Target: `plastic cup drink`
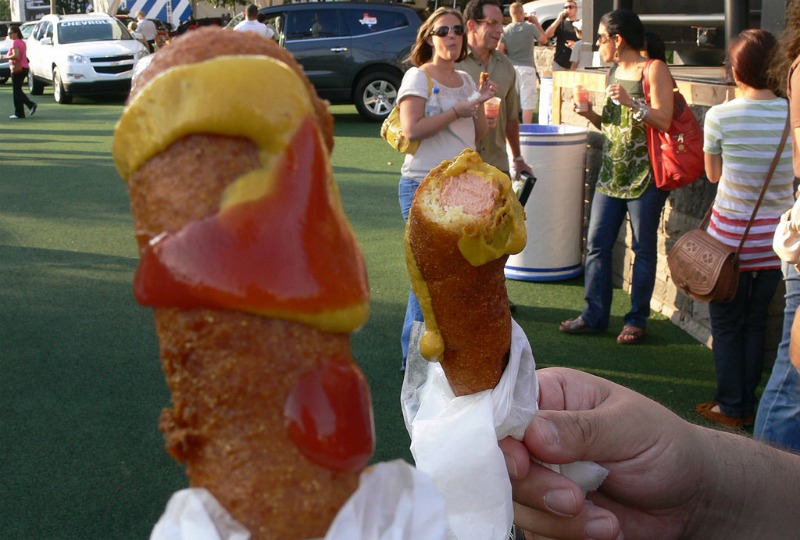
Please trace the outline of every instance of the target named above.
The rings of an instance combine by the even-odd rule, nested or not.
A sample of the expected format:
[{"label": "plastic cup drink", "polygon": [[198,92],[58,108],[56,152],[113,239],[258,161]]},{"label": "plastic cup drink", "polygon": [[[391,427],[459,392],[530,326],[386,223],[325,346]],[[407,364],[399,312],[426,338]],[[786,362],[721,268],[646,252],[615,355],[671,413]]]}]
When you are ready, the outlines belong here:
[{"label": "plastic cup drink", "polygon": [[588,111],[590,98],[589,97],[589,92],[584,86],[580,85],[576,85],[573,90],[573,100],[576,106],[576,110],[581,111]]},{"label": "plastic cup drink", "polygon": [[486,118],[497,118],[499,111],[499,107],[502,99],[498,97],[494,97],[484,102],[484,110]]}]

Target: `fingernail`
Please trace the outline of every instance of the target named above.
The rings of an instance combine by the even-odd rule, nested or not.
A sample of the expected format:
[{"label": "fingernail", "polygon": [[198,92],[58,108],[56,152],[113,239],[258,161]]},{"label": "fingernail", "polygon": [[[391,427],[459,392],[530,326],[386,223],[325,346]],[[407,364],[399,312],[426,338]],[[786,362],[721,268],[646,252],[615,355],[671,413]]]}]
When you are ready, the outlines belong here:
[{"label": "fingernail", "polygon": [[554,489],[546,493],[544,497],[545,506],[552,512],[559,515],[567,517],[571,517],[577,515],[577,502],[573,492],[568,489]]},{"label": "fingernail", "polygon": [[548,446],[553,446],[559,443],[559,438],[557,430],[553,422],[538,415],[535,415],[533,422],[536,430],[539,434],[543,443]]},{"label": "fingernail", "polygon": [[592,520],[587,523],[583,531],[590,540],[606,540],[614,537],[614,525],[611,519],[607,517]]},{"label": "fingernail", "polygon": [[504,454],[505,461],[510,478],[516,479],[518,476],[518,470],[516,462],[512,456],[508,454]]}]

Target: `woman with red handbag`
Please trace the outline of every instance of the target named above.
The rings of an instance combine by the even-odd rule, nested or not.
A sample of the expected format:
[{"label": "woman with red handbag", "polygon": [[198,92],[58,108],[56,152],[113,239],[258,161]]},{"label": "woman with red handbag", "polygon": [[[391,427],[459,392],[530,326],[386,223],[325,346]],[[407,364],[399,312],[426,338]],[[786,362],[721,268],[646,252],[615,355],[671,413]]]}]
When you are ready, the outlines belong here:
[{"label": "woman with red handbag", "polygon": [[590,107],[587,111],[574,110],[601,130],[604,137],[602,163],[591,208],[585,267],[585,307],[579,316],[562,322],[559,330],[569,334],[600,333],[608,328],[613,290],[612,281],[612,251],[620,229],[628,214],[633,232],[633,250],[635,254],[631,290],[631,308],[624,318],[624,326],[617,338],[618,344],[633,344],[644,338],[656,276],[657,236],[660,215],[669,192],[658,189],[655,184],[647,147],[646,125],[665,131],[670,127],[673,114],[672,78],[666,65],[661,59],[653,61],[647,73],[652,105],[645,104],[642,78],[648,59],[639,53],[645,44],[645,29],[637,14],[623,9],[607,13],[601,18],[597,32],[599,53],[604,62],[614,62],[608,76],[607,99],[600,115]]},{"label": "woman with red handbag", "polygon": [[[781,278],[780,261],[772,248],[772,240],[781,215],[793,204],[793,173],[790,145],[780,147],[788,116],[787,100],[778,97],[768,74],[769,60],[777,46],[776,38],[767,31],[750,29],[733,38],[728,45],[728,61],[740,97],[713,107],[705,114],[704,141],[706,175],[711,182],[718,183],[708,233],[721,242],[735,248],[747,234],[739,258],[739,282],[735,298],[730,303],[710,302],[709,307],[713,340],[713,353],[717,377],[717,389],[713,400],[696,405],[698,414],[716,423],[731,427],[753,425],[757,401],[755,393],[763,368],[764,335],[769,307]],[[777,151],[780,156],[749,231],[745,231],[760,197]]]},{"label": "woman with red handbag", "polygon": [[37,104],[29,99],[22,89],[23,82],[28,74],[29,70],[27,55],[26,45],[21,35],[20,30],[18,25],[13,25],[9,28],[8,37],[14,41],[9,49],[7,57],[12,75],[13,99],[15,113],[9,116],[10,119],[16,119],[25,118],[25,108],[26,105],[31,116],[36,112]]}]

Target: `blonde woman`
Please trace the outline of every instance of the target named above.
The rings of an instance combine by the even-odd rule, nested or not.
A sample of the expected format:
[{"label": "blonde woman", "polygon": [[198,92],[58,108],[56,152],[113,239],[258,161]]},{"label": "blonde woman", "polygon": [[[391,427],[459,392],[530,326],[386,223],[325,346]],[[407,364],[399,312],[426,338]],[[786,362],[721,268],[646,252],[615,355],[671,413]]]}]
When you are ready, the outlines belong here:
[{"label": "blonde woman", "polygon": [[[403,219],[407,220],[412,200],[418,186],[431,170],[447,159],[451,159],[466,148],[475,148],[476,143],[486,132],[488,128],[482,105],[484,101],[494,96],[494,86],[489,80],[479,92],[473,79],[465,72],[456,70],[456,63],[466,57],[467,49],[464,20],[458,10],[443,7],[436,10],[421,27],[409,59],[415,65],[405,73],[397,98],[403,132],[409,140],[421,142],[414,155],[406,155],[401,170],[399,197]],[[414,294],[410,291],[401,340],[404,368],[408,350],[408,342],[413,322],[423,320],[420,306]]]}]

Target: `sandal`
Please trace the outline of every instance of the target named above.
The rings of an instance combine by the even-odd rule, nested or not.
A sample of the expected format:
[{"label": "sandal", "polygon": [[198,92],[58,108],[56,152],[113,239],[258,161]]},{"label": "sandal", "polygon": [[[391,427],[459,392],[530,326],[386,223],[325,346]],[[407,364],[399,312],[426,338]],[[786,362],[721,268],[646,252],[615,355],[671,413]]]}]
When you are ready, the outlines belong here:
[{"label": "sandal", "polygon": [[697,413],[702,417],[713,422],[727,427],[738,428],[752,425],[754,421],[754,414],[743,418],[739,417],[729,416],[721,412],[721,410],[718,412],[712,409],[718,405],[714,400],[708,402],[697,404],[696,409]]},{"label": "sandal", "polygon": [[623,345],[634,344],[642,340],[645,335],[645,329],[638,327],[629,325],[625,325],[617,338],[617,343]]},{"label": "sandal", "polygon": [[591,326],[580,316],[561,322],[559,327],[559,331],[570,334],[579,334],[596,333],[601,332],[601,330]]}]

